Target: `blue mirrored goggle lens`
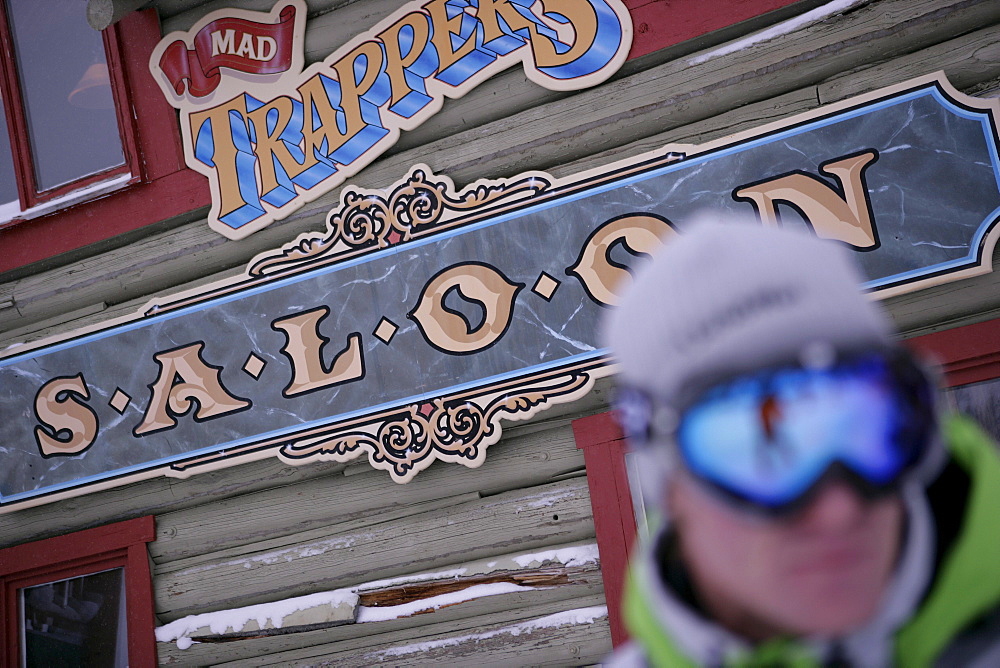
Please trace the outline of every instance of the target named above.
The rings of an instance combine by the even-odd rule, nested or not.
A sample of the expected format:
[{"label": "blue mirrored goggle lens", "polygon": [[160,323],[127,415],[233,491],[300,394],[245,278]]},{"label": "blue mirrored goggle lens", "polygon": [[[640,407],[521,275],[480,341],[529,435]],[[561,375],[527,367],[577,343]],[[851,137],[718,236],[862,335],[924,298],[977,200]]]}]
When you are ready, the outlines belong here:
[{"label": "blue mirrored goggle lens", "polygon": [[824,369],[786,369],[744,377],[713,389],[683,414],[676,438],[687,468],[695,475],[746,501],[773,509],[793,502],[807,492],[833,463],[840,463],[877,488],[891,484],[915,460],[913,444],[901,442],[907,409],[886,363],[879,358],[870,358],[856,363]]}]

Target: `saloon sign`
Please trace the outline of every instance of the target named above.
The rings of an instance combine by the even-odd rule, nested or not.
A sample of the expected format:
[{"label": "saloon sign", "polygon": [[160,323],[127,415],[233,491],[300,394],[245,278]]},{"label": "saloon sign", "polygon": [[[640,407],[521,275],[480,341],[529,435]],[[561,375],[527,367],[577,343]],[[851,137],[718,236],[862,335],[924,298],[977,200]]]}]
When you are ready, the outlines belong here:
[{"label": "saloon sign", "polygon": [[149,65],[167,100],[179,110],[186,164],[209,178],[213,205],[208,219],[211,227],[230,239],[242,239],[338,186],[395,144],[401,130],[413,129],[440,110],[446,98],[458,98],[494,74],[520,63],[531,81],[554,90],[574,90],[599,84],[613,74],[625,60],[633,38],[630,16],[620,0],[436,0],[411,2],[325,59],[302,72],[306,8],[303,0],[278,3],[270,14],[231,9],[211,13],[189,31],[169,34],[155,48]]},{"label": "saloon sign", "polygon": [[325,229],[257,257],[239,279],[156,301],[129,318],[9,352],[0,362],[0,502],[6,510],[159,475],[180,476],[274,455],[292,464],[327,459],[346,461],[366,453],[371,464],[403,483],[437,459],[477,467],[500,434],[501,419],[522,419],[550,404],[580,397],[610,366],[598,335],[601,314],[614,303],[642,257],[679,234],[705,208],[757,217],[758,224],[799,227],[853,248],[872,289],[885,296],[989,270],[1000,217],[1000,158],[997,151],[997,102],[959,95],[941,75],[933,75],[705,146],[676,146],[562,180],[538,172],[458,190],[422,165],[385,192],[345,188],[340,206],[328,212]]}]

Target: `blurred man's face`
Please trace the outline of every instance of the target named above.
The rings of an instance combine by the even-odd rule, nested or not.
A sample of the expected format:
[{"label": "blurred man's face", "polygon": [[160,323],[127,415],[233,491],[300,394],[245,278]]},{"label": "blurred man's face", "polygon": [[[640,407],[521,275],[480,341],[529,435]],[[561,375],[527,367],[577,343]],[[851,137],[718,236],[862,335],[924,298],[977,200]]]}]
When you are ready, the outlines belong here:
[{"label": "blurred man's face", "polygon": [[900,498],[896,494],[869,503],[845,483],[836,481],[825,484],[807,507],[786,519],[771,520],[751,515],[709,495],[700,485],[681,472],[668,490],[668,505],[678,533],[682,555],[703,604],[719,623],[750,639],[761,640],[782,635],[839,635],[859,627],[875,613],[893,570],[901,538],[904,515]]}]

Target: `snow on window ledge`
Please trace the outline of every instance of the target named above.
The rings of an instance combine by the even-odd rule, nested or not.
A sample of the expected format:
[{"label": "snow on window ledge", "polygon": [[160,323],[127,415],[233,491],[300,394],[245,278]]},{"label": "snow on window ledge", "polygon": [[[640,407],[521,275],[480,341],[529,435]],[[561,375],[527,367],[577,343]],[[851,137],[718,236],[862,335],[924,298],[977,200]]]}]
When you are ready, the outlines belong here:
[{"label": "snow on window ledge", "polygon": [[123,174],[110,179],[89,185],[30,208],[22,211],[17,201],[0,204],[0,229],[20,222],[37,218],[74,205],[109,193],[122,187],[132,180],[133,176],[129,174]]}]

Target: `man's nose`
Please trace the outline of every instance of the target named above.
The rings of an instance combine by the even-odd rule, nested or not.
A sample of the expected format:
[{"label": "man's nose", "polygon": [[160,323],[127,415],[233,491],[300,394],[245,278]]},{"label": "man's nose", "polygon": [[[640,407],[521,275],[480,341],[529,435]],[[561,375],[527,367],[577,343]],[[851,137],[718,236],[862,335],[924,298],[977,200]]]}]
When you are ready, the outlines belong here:
[{"label": "man's nose", "polygon": [[852,527],[863,517],[867,504],[866,500],[850,485],[845,481],[833,479],[824,483],[815,496],[802,512],[800,519],[805,525],[816,529],[831,530],[843,529]]}]

